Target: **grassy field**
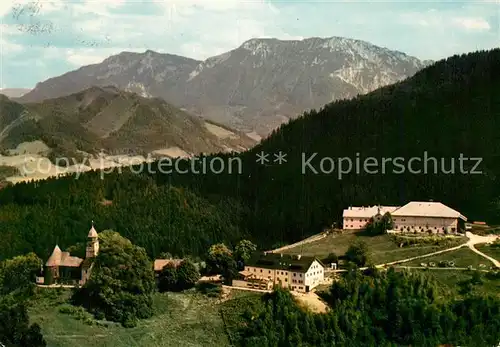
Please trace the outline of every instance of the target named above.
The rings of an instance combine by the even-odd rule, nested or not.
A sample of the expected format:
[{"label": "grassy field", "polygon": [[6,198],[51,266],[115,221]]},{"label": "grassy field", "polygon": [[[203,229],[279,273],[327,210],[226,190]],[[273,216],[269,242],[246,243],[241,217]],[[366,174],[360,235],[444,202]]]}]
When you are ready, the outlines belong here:
[{"label": "grassy field", "polygon": [[495,259],[500,261],[500,247],[491,247],[490,245],[484,244],[480,244],[482,245],[476,245],[475,248],[489,256],[494,258]]},{"label": "grassy field", "polygon": [[69,291],[65,291],[58,295],[50,298],[46,295],[42,298],[37,299],[30,311],[31,320],[40,324],[44,335],[49,347],[138,347],[173,346],[177,347],[202,346],[229,346],[229,340],[226,334],[220,311],[221,304],[217,303],[217,299],[211,298],[195,292],[181,293],[155,294],[154,301],[155,314],[153,318],[142,321],[134,328],[127,329],[111,322],[107,327],[94,325],[90,326],[67,314],[60,313],[59,309],[69,296]]},{"label": "grassy field", "polygon": [[421,263],[426,263],[433,262],[437,264],[441,261],[452,261],[455,263],[455,267],[467,267],[470,265],[475,268],[478,268],[480,264],[484,265],[488,268],[493,265],[491,262],[468,248],[465,247],[460,249],[453,251],[443,253],[438,255],[415,260],[403,264],[401,265],[408,266],[420,266]]},{"label": "grassy field", "polygon": [[[329,253],[333,252],[339,256],[345,254],[350,244],[356,240],[361,239],[367,243],[370,251],[372,260],[376,264],[380,264],[434,252],[438,250],[449,248],[453,246],[447,245],[440,246],[430,245],[421,245],[400,247],[393,241],[389,235],[367,236],[360,232],[348,232],[340,234],[332,234],[323,239],[283,251],[283,253],[290,254],[300,254],[308,256],[315,256],[321,259],[327,257]],[[460,239],[460,242],[466,243],[466,239]]]}]

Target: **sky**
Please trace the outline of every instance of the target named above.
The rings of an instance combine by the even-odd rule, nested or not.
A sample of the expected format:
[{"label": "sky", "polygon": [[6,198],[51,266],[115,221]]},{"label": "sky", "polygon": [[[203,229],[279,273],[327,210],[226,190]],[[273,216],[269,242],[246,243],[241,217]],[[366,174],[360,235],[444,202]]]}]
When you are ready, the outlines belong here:
[{"label": "sky", "polygon": [[500,47],[500,0],[436,1],[378,0],[312,1],[272,0],[99,0],[30,0],[0,0],[0,88],[33,88],[37,83],[83,66],[100,62],[110,56],[124,51],[143,52],[147,50],[180,55],[202,60],[234,49],[251,38],[303,39],[309,37],[326,37],[339,36],[363,40],[423,59],[438,60],[455,54]]}]

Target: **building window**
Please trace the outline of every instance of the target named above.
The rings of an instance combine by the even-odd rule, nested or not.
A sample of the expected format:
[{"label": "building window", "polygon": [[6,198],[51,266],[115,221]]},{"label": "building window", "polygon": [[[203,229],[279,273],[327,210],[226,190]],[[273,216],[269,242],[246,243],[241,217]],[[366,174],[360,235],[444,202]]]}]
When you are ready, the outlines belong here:
[{"label": "building window", "polygon": [[285,282],[287,282],[287,278],[285,278]]},{"label": "building window", "polygon": [[262,274],[262,269],[260,271]]},{"label": "building window", "polygon": [[269,270],[268,273],[271,273],[271,270]]}]

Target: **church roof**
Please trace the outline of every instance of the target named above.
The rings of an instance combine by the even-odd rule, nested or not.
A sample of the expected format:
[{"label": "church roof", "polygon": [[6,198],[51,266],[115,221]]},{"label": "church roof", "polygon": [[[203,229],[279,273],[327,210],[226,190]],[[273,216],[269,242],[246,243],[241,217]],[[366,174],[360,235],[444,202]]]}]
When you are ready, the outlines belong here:
[{"label": "church roof", "polygon": [[93,224],[88,234],[88,238],[97,238],[98,236],[97,232],[94,227]]},{"label": "church roof", "polygon": [[46,266],[58,266],[58,263],[59,265],[62,254],[62,252],[58,245],[56,245],[51,255],[47,261],[46,264]]},{"label": "church roof", "polygon": [[80,266],[83,261],[84,260],[78,257],[71,256],[69,252],[62,252],[61,262],[60,266],[73,267],[80,267]]},{"label": "church roof", "polygon": [[83,261],[83,259],[77,257],[71,256],[69,252],[62,252],[60,248],[56,245],[51,255],[47,261],[45,266],[52,267],[56,266],[73,267],[79,267]]}]

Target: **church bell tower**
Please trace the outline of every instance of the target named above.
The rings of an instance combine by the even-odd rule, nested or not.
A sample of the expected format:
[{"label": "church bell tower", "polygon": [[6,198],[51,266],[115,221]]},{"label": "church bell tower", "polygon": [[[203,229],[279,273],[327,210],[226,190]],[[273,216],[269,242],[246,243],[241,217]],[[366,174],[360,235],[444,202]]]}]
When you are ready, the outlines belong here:
[{"label": "church bell tower", "polygon": [[98,234],[94,227],[94,223],[92,220],[92,226],[88,234],[88,240],[86,250],[86,258],[93,258],[97,256],[99,251],[99,245]]}]

